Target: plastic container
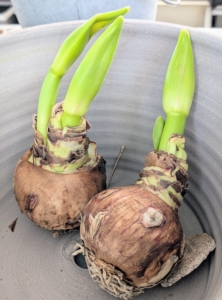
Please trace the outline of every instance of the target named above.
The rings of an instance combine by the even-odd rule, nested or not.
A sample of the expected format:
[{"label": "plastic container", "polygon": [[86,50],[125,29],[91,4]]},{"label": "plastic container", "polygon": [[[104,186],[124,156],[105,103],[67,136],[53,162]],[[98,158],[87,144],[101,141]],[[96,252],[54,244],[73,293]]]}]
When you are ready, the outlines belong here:
[{"label": "plastic container", "polygon": [[[127,14],[126,18],[136,19],[155,20],[157,8],[157,0],[92,0],[81,0],[83,1],[75,0],[30,0],[11,0],[15,10],[18,20],[22,27],[27,27],[44,24],[59,22],[88,19],[97,13],[114,10],[126,6],[131,6],[131,11]],[[165,0],[163,1],[169,4],[179,4],[180,0]]]},{"label": "plastic container", "polygon": [[[91,279],[87,271],[74,263],[72,255],[74,244],[80,239],[78,230],[55,237],[51,232],[37,226],[20,212],[13,193],[13,173],[18,160],[24,151],[30,147],[33,142],[32,115],[36,113],[39,93],[43,79],[62,42],[80,23],[80,21],[40,26],[10,33],[0,37],[0,72],[1,84],[0,95],[1,111],[0,126],[1,130],[0,143],[0,299],[33,300],[47,299],[110,300],[114,298],[99,288]],[[115,58],[102,88],[93,102],[87,115],[92,127],[89,132],[90,138],[98,143],[98,152],[104,155],[107,162],[108,179],[121,146],[125,144],[125,150],[120,160],[112,181],[111,186],[125,185],[135,183],[144,164],[144,157],[152,148],[152,128],[156,117],[162,113],[161,97],[165,73],[176,43],[181,27],[163,23],[126,20]],[[221,221],[222,211],[222,155],[221,151],[222,137],[222,112],[221,89],[222,68],[220,63],[222,55],[222,41],[221,36],[190,28],[194,48],[196,69],[196,90],[193,104],[185,132],[187,142],[186,146],[189,164],[189,190],[180,209],[181,222],[186,236],[205,231],[214,238],[218,247],[199,268],[169,288],[155,287],[134,298],[138,300],[148,299],[157,300],[161,299],[182,300],[220,300],[222,293],[222,225]],[[57,101],[63,100],[71,79],[82,55],[78,61],[63,78]],[[7,227],[18,217],[14,233]]]}]

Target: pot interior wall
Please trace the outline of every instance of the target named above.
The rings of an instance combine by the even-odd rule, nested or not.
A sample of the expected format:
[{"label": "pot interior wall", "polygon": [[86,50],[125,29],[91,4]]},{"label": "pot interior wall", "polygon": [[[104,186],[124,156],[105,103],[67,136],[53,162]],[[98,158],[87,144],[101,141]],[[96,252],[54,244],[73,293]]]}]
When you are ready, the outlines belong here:
[{"label": "pot interior wall", "polygon": [[[36,113],[38,97],[42,81],[60,45],[70,32],[80,24],[77,22],[66,22],[62,24],[45,25],[8,34],[0,38],[0,68],[1,88],[0,92],[1,110],[0,126],[1,130],[0,143],[0,196],[0,298],[21,300],[58,299],[113,299],[110,295],[100,289],[89,277],[88,272],[75,264],[71,255],[74,245],[79,239],[78,230],[55,237],[50,232],[38,227],[20,212],[13,196],[13,174],[16,164],[23,152],[31,146],[33,140],[32,123],[32,115]],[[152,149],[152,127],[156,117],[162,113],[161,96],[165,72],[176,43],[181,27],[152,22],[126,20],[115,59],[102,88],[91,106],[87,116],[92,127],[89,133],[90,138],[98,143],[98,151],[107,159],[108,178],[122,144],[126,147],[110,186],[131,184],[137,179],[139,172],[142,168],[145,154]],[[213,236],[217,244],[217,249],[197,270],[170,288],[157,287],[146,291],[144,295],[140,295],[136,299],[197,299],[219,299],[222,292],[221,282],[222,276],[222,226],[221,222],[222,208],[222,175],[221,134],[222,122],[221,113],[222,41],[220,37],[197,30],[190,29],[195,54],[196,72],[196,92],[191,114],[187,121],[186,135],[190,182],[189,191],[180,210],[181,221],[186,235],[205,232]],[[69,71],[62,81],[57,101],[63,100],[72,76],[81,58]],[[18,217],[15,231],[11,232],[8,225]],[[87,48],[94,42],[94,37]]]}]

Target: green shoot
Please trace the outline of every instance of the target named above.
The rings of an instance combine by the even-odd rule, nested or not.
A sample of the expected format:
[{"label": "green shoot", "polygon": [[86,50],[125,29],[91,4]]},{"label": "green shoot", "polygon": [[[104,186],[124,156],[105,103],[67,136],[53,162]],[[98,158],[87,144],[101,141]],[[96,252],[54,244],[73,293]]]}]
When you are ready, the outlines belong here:
[{"label": "green shoot", "polygon": [[157,150],[158,150],[160,142],[161,137],[165,123],[164,117],[160,116],[156,119],[153,129],[153,133],[152,134],[154,149]]},{"label": "green shoot", "polygon": [[47,127],[49,119],[51,115],[52,108],[55,103],[61,79],[65,74],[70,67],[76,60],[82,52],[90,38],[99,30],[111,23],[118,17],[125,14],[129,11],[130,7],[126,7],[112,12],[98,14],[93,17],[79,27],[73,32],[69,35],[60,48],[52,64],[48,73],[45,78],[40,92],[38,108],[37,130],[42,137],[45,144],[47,139]]},{"label": "green shoot", "polygon": [[118,17],[97,40],[88,52],[82,61],[73,77],[63,104],[62,127],[68,126],[69,127],[74,127],[80,125],[81,123],[82,116],[85,115],[91,102],[101,87],[113,59],[117,47],[123,24],[123,17]]},{"label": "green shoot", "polygon": [[159,150],[167,151],[167,145],[170,138],[174,134],[183,135],[185,130],[186,120],[189,114],[192,103],[194,93],[195,85],[194,60],[192,46],[189,33],[187,29],[182,29],[179,36],[178,41],[170,62],[168,68],[165,78],[163,92],[163,108],[167,116],[165,124],[162,132],[158,149]]}]

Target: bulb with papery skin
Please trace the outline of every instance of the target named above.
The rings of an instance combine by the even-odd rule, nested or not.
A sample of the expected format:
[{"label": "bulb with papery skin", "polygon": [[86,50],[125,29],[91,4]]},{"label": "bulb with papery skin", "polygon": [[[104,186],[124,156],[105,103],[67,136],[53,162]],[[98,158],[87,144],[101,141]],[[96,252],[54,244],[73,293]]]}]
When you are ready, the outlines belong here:
[{"label": "bulb with papery skin", "polygon": [[[71,229],[78,226],[86,205],[93,196],[106,188],[106,171],[104,158],[97,154],[97,146],[95,142],[90,141],[87,135],[90,125],[84,115],[87,111],[91,102],[99,91],[115,55],[124,20],[122,15],[129,11],[129,6],[115,11],[96,15],[76,29],[63,43],[46,76],[42,86],[39,99],[38,114],[33,118],[34,136],[34,142],[31,148],[20,159],[14,172],[14,193],[20,210],[39,226],[52,230]],[[61,78],[82,52],[86,44],[93,34],[111,22],[111,24],[99,37],[89,50],[81,62],[71,82],[66,96],[63,102],[55,104],[55,100]]]},{"label": "bulb with papery skin", "polygon": [[[123,187],[117,187],[106,190],[93,197],[86,207],[80,230],[81,238],[84,244],[84,252],[89,271],[93,279],[99,282],[100,286],[116,297],[127,299],[142,292],[144,288],[152,287],[160,283],[182,259],[184,246],[184,237],[178,214],[178,209],[187,190],[187,182],[188,176],[186,171],[187,167],[186,160],[178,159],[176,155],[170,154],[163,151],[152,151],[145,158],[145,165],[138,179],[134,185]],[[180,139],[182,148],[185,140],[182,136],[173,136],[169,142],[178,144]]]},{"label": "bulb with papery skin", "polygon": [[134,287],[152,287],[158,283],[170,272],[172,268],[182,257],[184,241],[183,233],[177,212],[170,207],[164,201],[144,187],[136,184],[129,187],[124,187],[114,188],[102,192],[95,196],[86,208],[81,228],[81,238],[84,242],[84,246],[92,252],[95,256],[98,259],[112,265],[123,273],[125,279],[130,281]]},{"label": "bulb with papery skin", "polygon": [[[191,43],[189,34],[187,30],[181,30],[178,41],[170,62],[164,84],[163,106],[167,114],[169,107],[172,118],[167,115],[166,123],[163,117],[159,117],[154,125],[153,138],[155,150],[150,152],[145,158],[145,165],[136,183],[127,187],[117,187],[106,190],[93,197],[87,206],[80,228],[81,238],[83,242],[82,252],[84,253],[91,277],[104,289],[113,295],[122,299],[128,299],[142,292],[146,288],[150,288],[162,282],[183,258],[184,245],[185,241],[178,214],[178,209],[187,190],[187,184],[188,176],[187,172],[188,166],[186,161],[187,157],[185,150],[185,138],[181,134],[185,128],[185,119],[183,111],[177,111],[179,104],[182,110],[188,106],[186,118],[191,105],[194,88],[194,63]],[[180,89],[176,86],[174,90],[175,77]],[[189,74],[191,82],[188,82]],[[180,101],[186,102],[181,104]]]}]

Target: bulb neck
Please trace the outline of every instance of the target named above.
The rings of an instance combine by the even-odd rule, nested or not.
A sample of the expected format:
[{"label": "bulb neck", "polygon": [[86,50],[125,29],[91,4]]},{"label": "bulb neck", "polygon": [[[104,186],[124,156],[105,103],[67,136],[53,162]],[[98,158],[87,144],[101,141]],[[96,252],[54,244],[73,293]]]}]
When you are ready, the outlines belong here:
[{"label": "bulb neck", "polygon": [[166,151],[168,142],[172,135],[176,134],[181,135],[183,136],[186,123],[186,120],[187,116],[183,114],[179,113],[168,113],[164,128],[162,133],[160,141],[159,150]]}]

